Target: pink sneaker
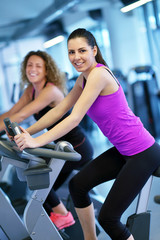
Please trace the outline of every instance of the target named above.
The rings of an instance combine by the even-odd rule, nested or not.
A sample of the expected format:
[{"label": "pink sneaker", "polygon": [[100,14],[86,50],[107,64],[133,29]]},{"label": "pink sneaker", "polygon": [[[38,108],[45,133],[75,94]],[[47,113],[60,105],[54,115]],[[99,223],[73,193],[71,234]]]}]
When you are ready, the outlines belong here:
[{"label": "pink sneaker", "polygon": [[62,229],[70,226],[74,224],[75,222],[75,221],[71,213],[72,212],[68,212],[68,214],[64,216],[64,215],[59,214],[52,212],[51,213],[50,218],[52,222],[56,225],[57,228],[61,230]]}]

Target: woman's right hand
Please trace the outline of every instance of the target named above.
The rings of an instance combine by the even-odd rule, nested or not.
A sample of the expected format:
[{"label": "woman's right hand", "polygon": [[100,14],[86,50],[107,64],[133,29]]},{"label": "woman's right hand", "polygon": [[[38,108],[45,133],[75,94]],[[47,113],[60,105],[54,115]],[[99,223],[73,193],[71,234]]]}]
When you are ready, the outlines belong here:
[{"label": "woman's right hand", "polygon": [[26,148],[34,148],[38,147],[38,143],[37,142],[25,129],[20,126],[20,128],[22,132],[22,133],[15,136],[14,135],[14,140],[20,150],[22,151]]}]

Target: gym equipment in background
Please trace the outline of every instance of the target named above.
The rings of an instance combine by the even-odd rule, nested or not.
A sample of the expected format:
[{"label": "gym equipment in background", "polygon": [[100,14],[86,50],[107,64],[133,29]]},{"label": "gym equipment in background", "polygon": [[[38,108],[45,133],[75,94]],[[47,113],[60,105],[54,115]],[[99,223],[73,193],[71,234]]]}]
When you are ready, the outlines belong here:
[{"label": "gym equipment in background", "polygon": [[158,94],[158,86],[155,72],[151,66],[141,66],[130,69],[128,76],[128,101],[131,108],[135,114],[136,115],[140,118],[146,129],[156,138],[160,137],[160,126],[159,122],[160,118],[160,110]]},{"label": "gym equipment in background", "polygon": [[135,214],[132,215],[128,217],[127,222],[127,226],[130,230],[136,240],[150,240],[150,223],[151,211],[147,210],[148,202],[149,199],[152,182],[154,176],[160,178],[160,167],[157,168],[157,169],[149,179],[141,191],[138,197],[138,200]]}]

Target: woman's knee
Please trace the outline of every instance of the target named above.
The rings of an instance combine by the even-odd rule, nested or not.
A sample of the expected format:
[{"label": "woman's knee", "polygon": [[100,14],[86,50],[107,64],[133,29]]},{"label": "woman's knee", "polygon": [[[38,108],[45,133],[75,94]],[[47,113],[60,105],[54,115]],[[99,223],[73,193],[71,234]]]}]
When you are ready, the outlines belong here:
[{"label": "woman's knee", "polygon": [[83,177],[81,173],[82,172],[78,172],[70,181],[69,183],[69,187],[70,193],[73,193],[78,191],[79,192],[83,191],[83,190],[85,187],[85,182]]},{"label": "woman's knee", "polygon": [[88,189],[85,189],[84,185],[81,180],[80,182],[79,179],[77,176],[75,176],[70,180],[69,185],[69,189],[73,202],[75,206],[75,207],[80,208],[86,207],[90,205],[91,203],[90,198],[88,193]]}]

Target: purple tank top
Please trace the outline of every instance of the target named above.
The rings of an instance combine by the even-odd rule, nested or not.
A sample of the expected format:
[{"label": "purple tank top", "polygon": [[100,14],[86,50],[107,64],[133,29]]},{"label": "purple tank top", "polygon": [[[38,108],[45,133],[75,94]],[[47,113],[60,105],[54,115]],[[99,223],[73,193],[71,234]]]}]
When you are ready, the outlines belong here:
[{"label": "purple tank top", "polygon": [[[154,144],[155,140],[152,136],[144,127],[142,123],[139,118],[140,117],[135,116],[129,107],[124,93],[122,88],[119,83],[119,89],[115,93],[108,95],[102,96],[98,96],[97,98],[90,108],[87,113],[97,125],[98,125],[102,132],[117,149],[122,155],[130,156],[138,153],[143,151]],[[97,64],[96,68],[104,65],[101,64]]]}]

